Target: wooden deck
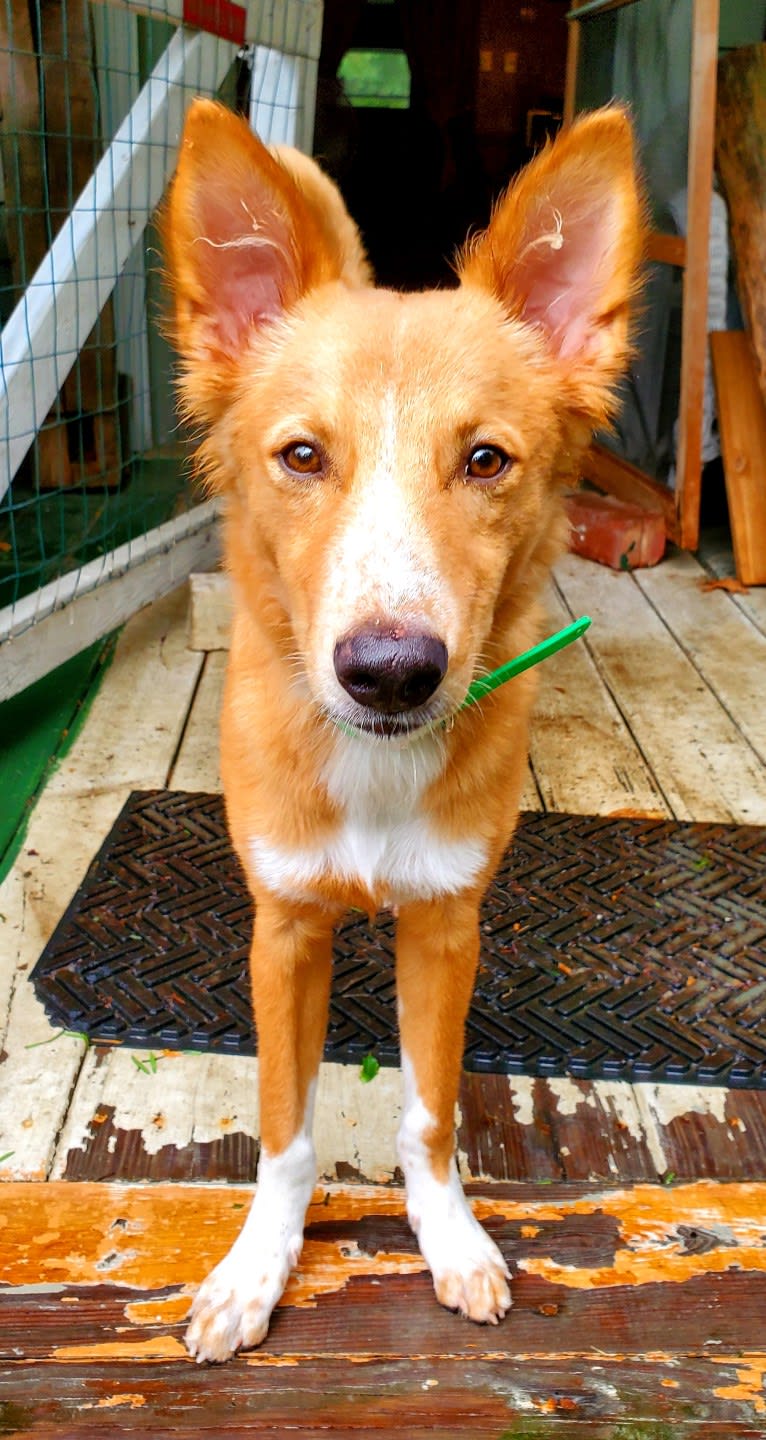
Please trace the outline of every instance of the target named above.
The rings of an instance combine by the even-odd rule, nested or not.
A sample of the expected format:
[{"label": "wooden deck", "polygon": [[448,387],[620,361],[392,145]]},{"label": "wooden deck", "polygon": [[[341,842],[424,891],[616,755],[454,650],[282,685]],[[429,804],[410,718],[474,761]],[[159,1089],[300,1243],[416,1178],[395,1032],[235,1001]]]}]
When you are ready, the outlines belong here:
[{"label": "wooden deck", "polygon": [[[323,1066],[317,1108],[320,1175],[303,1257],[264,1348],[221,1369],[198,1368],[184,1356],[182,1316],[192,1287],[226,1247],[247,1202],[259,1152],[254,1060],[97,1048],[49,1029],[27,975],[131,788],[217,788],[216,714],[225,657],[186,648],[186,596],[177,593],[130,623],[80,737],[37,804],[22,853],[0,890],[0,1177],[0,1418],[0,1434],[76,1436],[108,1434],[411,1435],[596,1440],[691,1440],[766,1435],[766,1092],[466,1075],[457,1118],[462,1173],[482,1217],[507,1254],[514,1273],[514,1308],[504,1325],[482,1331],[439,1309],[404,1218],[393,1143],[399,1116],[399,1076],[387,1069],[366,1085],[353,1067]],[[559,565],[551,597],[552,626],[587,611],[595,621],[586,639],[543,667],[525,804],[532,808],[766,824],[766,591],[704,590],[709,573],[693,556],[676,555],[655,570],[620,576],[571,557]]]}]

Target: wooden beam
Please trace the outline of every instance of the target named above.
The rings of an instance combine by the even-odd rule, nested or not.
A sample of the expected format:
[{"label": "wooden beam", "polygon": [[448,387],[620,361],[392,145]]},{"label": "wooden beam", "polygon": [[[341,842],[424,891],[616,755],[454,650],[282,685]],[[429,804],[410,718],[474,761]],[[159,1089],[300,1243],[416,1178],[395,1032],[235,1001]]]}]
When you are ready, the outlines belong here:
[{"label": "wooden beam", "polygon": [[715,332],[710,337],[726,488],[737,576],[744,583],[750,585],[766,585],[766,409],[760,387],[756,364],[748,335],[744,331],[734,332]]},{"label": "wooden beam", "polygon": [[[281,0],[277,5],[271,0],[234,0],[237,10],[246,10],[245,39],[247,44],[269,46],[288,54],[317,60],[320,54],[323,12],[323,0]],[[93,0],[99,4],[118,4],[139,14],[178,24],[186,23],[192,25],[198,22],[188,20],[189,9],[185,0]],[[220,25],[219,0],[208,0],[208,4],[193,7],[200,18],[209,18],[209,31],[214,34],[218,27],[225,31],[226,25]]]},{"label": "wooden beam", "polygon": [[682,353],[676,498],[678,543],[687,550],[698,548],[702,465],[702,423],[707,344],[707,316],[710,214],[713,170],[719,16],[719,0],[694,0],[689,131],[687,255],[683,289]]},{"label": "wooden beam", "polygon": [[719,62],[716,122],[716,155],[718,172],[728,207],[737,289],[750,338],[762,393],[766,401],[766,280],[764,276],[764,255],[766,251],[766,206],[763,199],[766,186],[766,130],[763,98],[766,93],[766,42],[742,47],[729,53]]},{"label": "wooden beam", "polygon": [[580,47],[580,26],[577,20],[569,16],[565,80],[565,87],[563,113],[563,126],[567,128],[572,122],[576,112],[576,97],[577,81]]},{"label": "wooden beam", "polygon": [[647,258],[653,262],[668,264],[681,268],[685,268],[687,256],[687,242],[684,236],[663,233],[656,231],[651,231],[648,237],[646,249]]},{"label": "wooden beam", "polygon": [[100,557],[0,611],[0,701],[7,699],[98,639],[120,626],[140,608],[183,583],[192,569],[214,565],[220,555],[216,503],[211,500]]},{"label": "wooden beam", "polygon": [[675,510],[673,492],[666,486],[647,475],[636,466],[598,443],[594,443],[588,452],[581,468],[584,477],[607,492],[621,499],[661,513],[665,521],[668,538],[675,539]]}]

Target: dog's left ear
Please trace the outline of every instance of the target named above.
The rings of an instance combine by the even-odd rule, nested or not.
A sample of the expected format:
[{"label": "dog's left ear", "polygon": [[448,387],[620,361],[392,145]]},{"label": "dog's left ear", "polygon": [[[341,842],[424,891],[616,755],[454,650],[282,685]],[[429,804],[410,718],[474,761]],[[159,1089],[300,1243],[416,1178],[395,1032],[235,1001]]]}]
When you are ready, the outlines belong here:
[{"label": "dog's left ear", "polygon": [[623,370],[629,351],[630,303],[635,292],[643,247],[642,203],[636,176],[632,131],[628,117],[620,108],[608,108],[581,118],[528,166],[500,200],[487,230],[467,247],[459,270],[462,283],[491,289],[511,315],[538,328],[551,352],[562,361],[562,375],[571,403],[598,423],[608,416],[611,389]]}]

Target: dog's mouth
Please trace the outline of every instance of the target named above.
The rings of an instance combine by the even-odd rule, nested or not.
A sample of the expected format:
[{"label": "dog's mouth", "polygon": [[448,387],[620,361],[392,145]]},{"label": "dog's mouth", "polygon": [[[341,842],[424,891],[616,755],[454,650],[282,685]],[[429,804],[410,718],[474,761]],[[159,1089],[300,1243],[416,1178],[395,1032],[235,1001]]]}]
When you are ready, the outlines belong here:
[{"label": "dog's mouth", "polygon": [[333,724],[346,734],[364,736],[383,741],[409,740],[447,728],[454,720],[455,710],[447,706],[438,706],[407,713],[387,713],[375,710],[363,711],[359,708],[352,714],[329,713],[329,717]]}]

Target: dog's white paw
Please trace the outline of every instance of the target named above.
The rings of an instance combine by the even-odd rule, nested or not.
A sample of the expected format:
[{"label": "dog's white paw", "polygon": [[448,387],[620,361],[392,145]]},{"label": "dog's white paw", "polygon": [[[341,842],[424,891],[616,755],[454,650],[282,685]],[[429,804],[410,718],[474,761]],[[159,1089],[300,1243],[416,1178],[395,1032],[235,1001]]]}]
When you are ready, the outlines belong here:
[{"label": "dog's white paw", "polygon": [[475,1322],[497,1324],[512,1305],[509,1283],[509,1273],[498,1247],[482,1232],[486,1245],[482,1254],[472,1253],[473,1246],[466,1254],[453,1257],[453,1262],[447,1268],[432,1271],[436,1296],[441,1304]]},{"label": "dog's white paw", "polygon": [[438,1192],[431,1191],[431,1205],[410,1217],[422,1252],[432,1274],[437,1299],[445,1306],[478,1323],[497,1324],[511,1306],[508,1269],[500,1250],[473,1215],[454,1176],[450,1185],[444,1188],[438,1198],[442,1203],[436,1203]]},{"label": "dog's white paw", "polygon": [[261,1343],[266,1336],[272,1312],[284,1290],[290,1269],[286,1256],[283,1264],[261,1269],[251,1263],[244,1269],[230,1254],[214,1269],[201,1286],[194,1301],[185,1340],[188,1351],[198,1362],[224,1362],[240,1349],[250,1349]]}]

